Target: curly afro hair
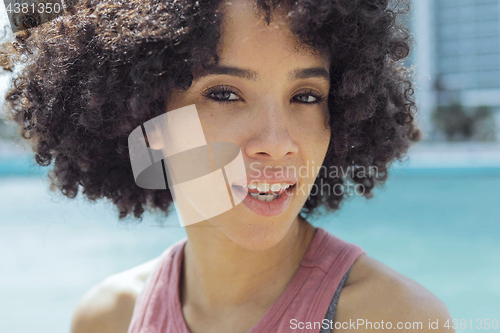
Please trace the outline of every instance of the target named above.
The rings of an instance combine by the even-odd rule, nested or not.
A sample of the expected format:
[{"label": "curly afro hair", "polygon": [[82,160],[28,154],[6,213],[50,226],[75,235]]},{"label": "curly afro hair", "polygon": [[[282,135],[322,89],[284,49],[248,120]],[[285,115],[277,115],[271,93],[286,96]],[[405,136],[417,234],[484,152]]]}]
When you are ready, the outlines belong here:
[{"label": "curly afro hair", "polygon": [[[19,124],[22,137],[30,141],[38,164],[45,166],[54,165],[49,174],[52,190],[58,189],[66,196],[74,198],[80,190],[91,201],[105,197],[117,205],[120,220],[131,214],[140,219],[146,209],[158,209],[166,214],[173,199],[170,190],[144,190],[135,184],[128,152],[128,137],[132,130],[146,121],[165,112],[165,105],[173,89],[187,89],[191,84],[195,67],[218,63],[217,48],[223,14],[218,1],[178,0],[81,0],[66,14],[37,27],[18,33],[13,44],[18,55],[0,54],[22,62],[24,66],[6,95],[8,116]],[[404,21],[410,7],[409,1],[369,0],[254,0],[267,23],[280,2],[288,9],[290,29],[304,46],[328,52],[331,58],[331,89],[328,97],[329,121],[332,137],[323,166],[357,170],[377,167],[377,174],[355,173],[351,179],[365,187],[365,197],[370,198],[374,187],[385,182],[390,164],[396,159],[401,160],[412,142],[420,140],[421,133],[414,123],[416,109],[410,73],[401,63],[409,54],[412,40]],[[321,205],[334,210],[338,209],[345,194],[329,193],[311,193],[300,214],[305,218]],[[315,184],[344,184],[346,176],[333,177],[320,173]]]}]

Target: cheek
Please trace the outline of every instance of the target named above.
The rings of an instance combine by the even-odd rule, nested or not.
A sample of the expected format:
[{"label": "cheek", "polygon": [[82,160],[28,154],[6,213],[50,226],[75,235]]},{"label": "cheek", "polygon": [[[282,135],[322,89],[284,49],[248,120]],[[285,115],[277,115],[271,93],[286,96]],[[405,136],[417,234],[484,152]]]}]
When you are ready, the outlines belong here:
[{"label": "cheek", "polygon": [[294,132],[298,142],[297,142],[300,146],[304,146],[307,154],[322,156],[325,154],[331,137],[331,130],[327,127],[327,118],[322,112],[300,112],[294,118]]},{"label": "cheek", "polygon": [[207,141],[212,142],[220,141],[237,143],[236,141],[235,135],[237,124],[226,117],[222,118],[216,113],[208,111],[204,111],[199,113],[200,117],[200,121]]},{"label": "cheek", "polygon": [[252,119],[247,115],[238,110],[224,110],[212,108],[203,108],[205,109],[198,108],[200,121],[207,141],[231,142],[240,145],[243,143],[248,135],[248,127]]},{"label": "cheek", "polygon": [[305,183],[313,184],[322,165],[326,155],[330,141],[331,135],[331,129],[327,126],[325,117],[322,114],[317,113],[313,114],[309,114],[296,119],[294,129],[296,143],[299,145],[299,152],[301,164],[307,168],[307,172],[304,172],[299,176],[303,178]]}]

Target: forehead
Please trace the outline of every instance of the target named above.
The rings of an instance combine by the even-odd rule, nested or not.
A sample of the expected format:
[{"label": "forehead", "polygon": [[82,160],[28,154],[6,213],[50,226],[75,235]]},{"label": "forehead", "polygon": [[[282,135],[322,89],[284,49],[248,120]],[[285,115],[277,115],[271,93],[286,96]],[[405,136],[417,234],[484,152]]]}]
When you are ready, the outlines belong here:
[{"label": "forehead", "polygon": [[248,63],[259,63],[263,66],[279,62],[284,59],[291,56],[298,61],[316,66],[329,67],[329,59],[327,55],[303,46],[291,30],[286,19],[287,11],[285,7],[277,7],[273,11],[269,25],[253,0],[234,0],[232,1],[224,1],[221,5],[223,16],[223,23],[221,29],[221,37],[218,52],[223,61],[240,61]]}]

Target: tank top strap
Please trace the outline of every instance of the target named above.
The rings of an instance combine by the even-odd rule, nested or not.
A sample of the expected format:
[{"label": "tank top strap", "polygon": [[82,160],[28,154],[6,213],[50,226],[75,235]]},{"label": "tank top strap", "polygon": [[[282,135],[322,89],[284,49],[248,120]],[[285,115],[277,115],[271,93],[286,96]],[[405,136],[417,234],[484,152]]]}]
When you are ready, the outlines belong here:
[{"label": "tank top strap", "polygon": [[137,333],[190,332],[185,327],[184,321],[182,317],[177,316],[176,307],[181,307],[179,296],[179,281],[183,258],[184,247],[187,241],[186,237],[167,248],[161,255],[158,263],[146,280],[143,289],[136,300],[132,317],[131,322],[129,326],[128,333]]},{"label": "tank top strap", "polygon": [[322,228],[318,228],[305,254],[301,264],[285,291],[263,316],[263,318],[247,333],[276,332],[292,332],[297,331],[294,325],[300,323],[311,323],[310,328],[304,327],[300,332],[318,333],[334,296],[342,280],[356,259],[365,252],[361,247],[347,242],[330,234]]}]

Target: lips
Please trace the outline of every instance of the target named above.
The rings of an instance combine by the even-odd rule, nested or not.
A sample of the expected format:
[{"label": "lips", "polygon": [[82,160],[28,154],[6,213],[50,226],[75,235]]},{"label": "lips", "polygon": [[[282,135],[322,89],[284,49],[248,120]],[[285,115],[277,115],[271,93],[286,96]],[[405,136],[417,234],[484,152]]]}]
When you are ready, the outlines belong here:
[{"label": "lips", "polygon": [[232,185],[234,192],[239,198],[242,203],[248,208],[259,215],[264,216],[273,216],[281,214],[287,207],[293,194],[291,190],[298,181],[297,176],[292,172],[296,169],[288,167],[273,167],[275,168],[266,167],[261,170],[257,170],[252,166],[253,173],[249,174],[244,178],[234,181]]},{"label": "lips", "polygon": [[240,186],[234,185],[235,193],[241,200],[246,207],[255,213],[262,216],[274,216],[282,214],[288,206],[292,196],[293,196],[293,191],[294,185],[286,189],[281,188],[279,192],[273,193],[272,191],[268,192],[248,192],[247,188]]}]

